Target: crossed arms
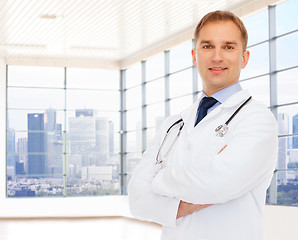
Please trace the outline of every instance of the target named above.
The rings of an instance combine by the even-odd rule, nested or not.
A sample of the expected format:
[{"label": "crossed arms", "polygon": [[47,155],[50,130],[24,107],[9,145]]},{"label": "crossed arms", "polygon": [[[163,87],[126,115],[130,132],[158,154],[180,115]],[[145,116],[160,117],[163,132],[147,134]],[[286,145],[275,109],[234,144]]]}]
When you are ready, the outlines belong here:
[{"label": "crossed arms", "polygon": [[[277,145],[277,130],[275,120],[265,112],[260,111],[255,114],[252,111],[245,120],[239,122],[235,128],[235,134],[229,143],[227,148],[220,154],[205,160],[208,164],[198,167],[194,161],[181,167],[170,165],[162,169],[154,163],[162,133],[158,134],[156,140],[146,151],[141,162],[136,168],[129,184],[129,200],[132,213],[138,218],[145,220],[151,220],[166,226],[175,226],[176,222],[176,218],[182,217],[205,208],[212,204],[223,203],[240,197],[248,192],[270,177],[274,168]],[[239,154],[234,153],[236,148]]]}]

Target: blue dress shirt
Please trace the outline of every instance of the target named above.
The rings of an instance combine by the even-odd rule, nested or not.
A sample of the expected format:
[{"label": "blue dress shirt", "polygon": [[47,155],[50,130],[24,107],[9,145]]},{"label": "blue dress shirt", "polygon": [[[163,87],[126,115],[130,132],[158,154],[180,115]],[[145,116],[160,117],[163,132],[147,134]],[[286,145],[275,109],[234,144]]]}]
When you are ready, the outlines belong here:
[{"label": "blue dress shirt", "polygon": [[[209,96],[215,98],[218,102],[214,105],[208,109],[207,114],[217,107],[218,106],[224,102],[231,96],[237,92],[242,90],[242,88],[239,82],[237,82],[232,85],[222,89],[218,91],[211,96]],[[208,97],[207,96],[203,91],[201,97],[201,98],[199,102],[199,105],[201,101],[204,97]]]}]

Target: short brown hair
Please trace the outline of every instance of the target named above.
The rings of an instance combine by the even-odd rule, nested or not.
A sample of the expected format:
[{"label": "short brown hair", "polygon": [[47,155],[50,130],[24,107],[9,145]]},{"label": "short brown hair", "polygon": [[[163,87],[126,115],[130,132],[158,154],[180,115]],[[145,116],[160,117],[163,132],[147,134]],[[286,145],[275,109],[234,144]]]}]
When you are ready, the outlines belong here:
[{"label": "short brown hair", "polygon": [[207,14],[201,19],[196,28],[194,33],[195,43],[197,41],[199,34],[200,31],[206,23],[212,22],[227,21],[231,21],[235,23],[238,27],[241,33],[242,38],[243,42],[243,50],[245,51],[247,47],[248,37],[247,31],[241,19],[234,14],[228,11],[218,11],[211,12]]}]

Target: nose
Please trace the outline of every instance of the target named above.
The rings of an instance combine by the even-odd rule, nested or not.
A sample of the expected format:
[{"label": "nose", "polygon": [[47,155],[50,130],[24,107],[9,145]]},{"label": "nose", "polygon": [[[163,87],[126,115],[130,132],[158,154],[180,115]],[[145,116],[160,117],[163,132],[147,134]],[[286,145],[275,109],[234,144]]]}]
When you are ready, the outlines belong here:
[{"label": "nose", "polygon": [[215,62],[221,62],[223,59],[222,53],[222,49],[218,48],[215,48],[213,52],[212,60]]}]

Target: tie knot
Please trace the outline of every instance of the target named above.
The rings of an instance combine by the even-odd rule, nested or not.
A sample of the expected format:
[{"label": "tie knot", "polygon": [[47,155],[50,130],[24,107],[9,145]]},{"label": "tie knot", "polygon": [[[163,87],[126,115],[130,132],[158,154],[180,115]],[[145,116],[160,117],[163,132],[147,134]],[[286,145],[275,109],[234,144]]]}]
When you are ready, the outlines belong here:
[{"label": "tie knot", "polygon": [[201,101],[197,114],[195,125],[196,126],[207,114],[208,109],[210,108],[218,102],[217,100],[212,97],[204,97]]},{"label": "tie knot", "polygon": [[212,107],[213,105],[217,103],[217,100],[212,97],[204,97],[201,102],[200,104],[200,108],[208,109]]}]

